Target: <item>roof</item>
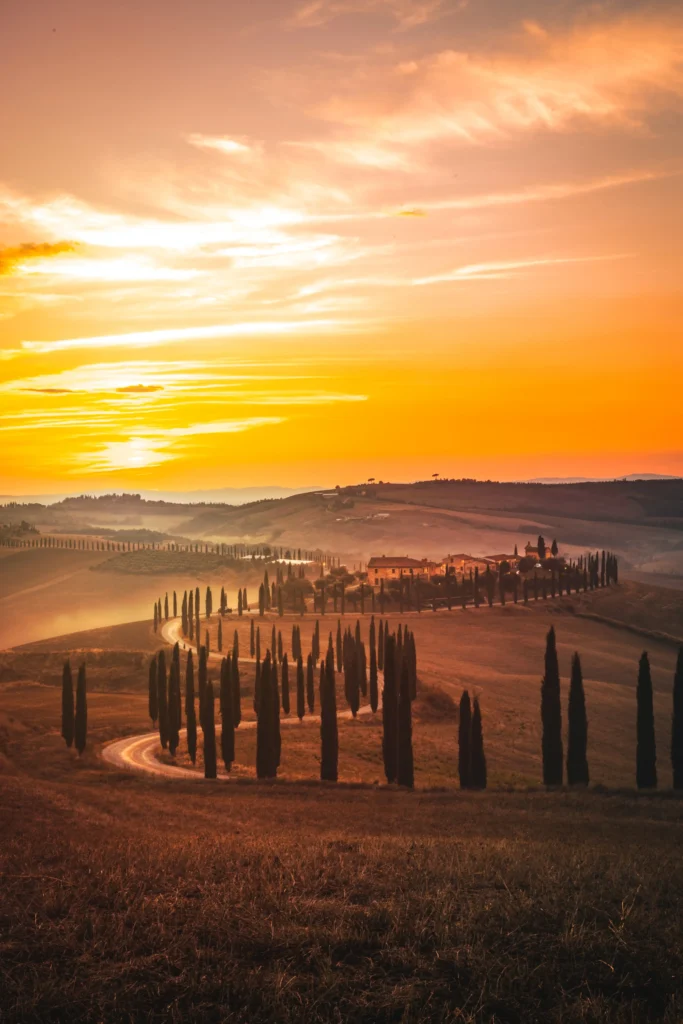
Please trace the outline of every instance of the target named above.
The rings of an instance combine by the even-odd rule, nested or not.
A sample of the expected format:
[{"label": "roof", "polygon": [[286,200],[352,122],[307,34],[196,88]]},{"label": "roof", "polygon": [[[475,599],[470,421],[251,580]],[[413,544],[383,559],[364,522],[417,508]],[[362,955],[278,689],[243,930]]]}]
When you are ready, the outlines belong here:
[{"label": "roof", "polygon": [[443,561],[453,560],[457,559],[466,560],[474,560],[474,556],[470,554],[464,553],[459,553],[451,554],[449,553]]},{"label": "roof", "polygon": [[371,558],[368,563],[368,568],[423,568],[430,565],[435,565],[435,563],[426,559],[420,560],[408,557],[394,556],[377,556]]}]

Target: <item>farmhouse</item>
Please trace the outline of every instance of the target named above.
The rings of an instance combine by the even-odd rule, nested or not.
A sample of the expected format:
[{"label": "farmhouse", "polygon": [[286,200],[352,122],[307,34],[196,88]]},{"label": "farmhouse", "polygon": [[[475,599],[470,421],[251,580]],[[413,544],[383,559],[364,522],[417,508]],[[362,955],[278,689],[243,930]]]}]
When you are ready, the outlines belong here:
[{"label": "farmhouse", "polygon": [[404,577],[429,577],[435,574],[438,570],[437,564],[427,559],[420,560],[408,557],[394,556],[377,556],[370,559],[367,566],[368,581],[371,585],[379,587],[382,580],[398,580]]},{"label": "farmhouse", "polygon": [[486,571],[486,569],[489,565],[493,566],[489,559],[482,557],[476,557],[470,554],[461,553],[447,555],[439,564],[438,571],[440,575],[444,575],[448,574],[452,575],[469,576],[470,572],[474,573],[476,568],[481,573]]}]

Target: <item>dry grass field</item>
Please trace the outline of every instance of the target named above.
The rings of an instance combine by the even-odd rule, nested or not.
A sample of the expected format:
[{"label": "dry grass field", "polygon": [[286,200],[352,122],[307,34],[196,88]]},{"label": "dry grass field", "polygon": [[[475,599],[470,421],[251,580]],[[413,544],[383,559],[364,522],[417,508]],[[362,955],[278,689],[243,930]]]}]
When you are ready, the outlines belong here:
[{"label": "dry grass field", "polygon": [[[682,884],[683,801],[672,796],[667,760],[675,644],[633,632],[649,625],[647,591],[629,584],[619,590],[530,606],[405,615],[417,638],[420,694],[414,706],[415,793],[383,784],[380,722],[371,716],[340,723],[340,784],[318,783],[319,727],[305,722],[283,729],[282,770],[275,784],[254,781],[254,731],[237,730],[236,784],[156,780],[107,767],[98,754],[105,741],[147,731],[146,665],[161,640],[147,620],[26,645],[0,655],[0,868],[2,872],[0,984],[0,1019],[15,1021],[305,1021],[678,1022],[683,1017]],[[546,630],[556,624],[565,701],[570,656],[576,648],[583,656],[589,724],[590,791],[545,793],[540,786],[539,688]],[[661,792],[634,794],[635,681],[638,655],[649,649],[653,668]],[[453,704],[464,685],[481,695],[490,787],[484,794],[457,790],[457,718]],[[66,749],[59,735],[59,666],[66,651],[86,660],[89,680],[89,744],[82,759]],[[314,619],[270,616],[261,623],[264,645],[274,622],[290,650],[291,625],[298,622],[307,651]],[[252,717],[253,666],[242,663],[243,716]],[[248,656],[249,620],[225,619],[225,642],[238,627],[242,655]],[[336,630],[336,617],[328,615],[320,631]],[[680,597],[668,596],[672,624]],[[627,629],[585,615],[624,621]]]}]

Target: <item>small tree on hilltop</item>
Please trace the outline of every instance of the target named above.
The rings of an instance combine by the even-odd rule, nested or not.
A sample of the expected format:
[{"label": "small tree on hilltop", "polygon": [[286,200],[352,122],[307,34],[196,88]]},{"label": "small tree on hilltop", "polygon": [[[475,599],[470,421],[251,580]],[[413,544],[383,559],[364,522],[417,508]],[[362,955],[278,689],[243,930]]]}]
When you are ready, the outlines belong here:
[{"label": "small tree on hilltop", "polygon": [[640,660],[637,687],[637,769],[636,774],[638,788],[657,788],[655,729],[654,725],[653,694],[649,658],[647,652],[643,652]]},{"label": "small tree on hilltop", "polygon": [[74,695],[72,673],[69,659],[64,661],[62,677],[62,713],[61,734],[65,741],[67,747],[71,748],[74,742],[75,724]]}]

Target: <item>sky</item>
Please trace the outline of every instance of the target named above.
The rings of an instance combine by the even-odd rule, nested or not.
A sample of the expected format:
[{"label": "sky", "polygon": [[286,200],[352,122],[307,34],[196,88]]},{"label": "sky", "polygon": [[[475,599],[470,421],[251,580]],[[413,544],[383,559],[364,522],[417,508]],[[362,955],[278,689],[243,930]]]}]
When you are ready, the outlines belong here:
[{"label": "sky", "polygon": [[678,3],[473,0],[131,0],[99,5],[86,0],[3,0],[0,10],[0,348],[0,492],[6,494],[151,489],[176,491],[262,485],[302,486],[446,476],[500,479],[683,472],[683,7]]}]

